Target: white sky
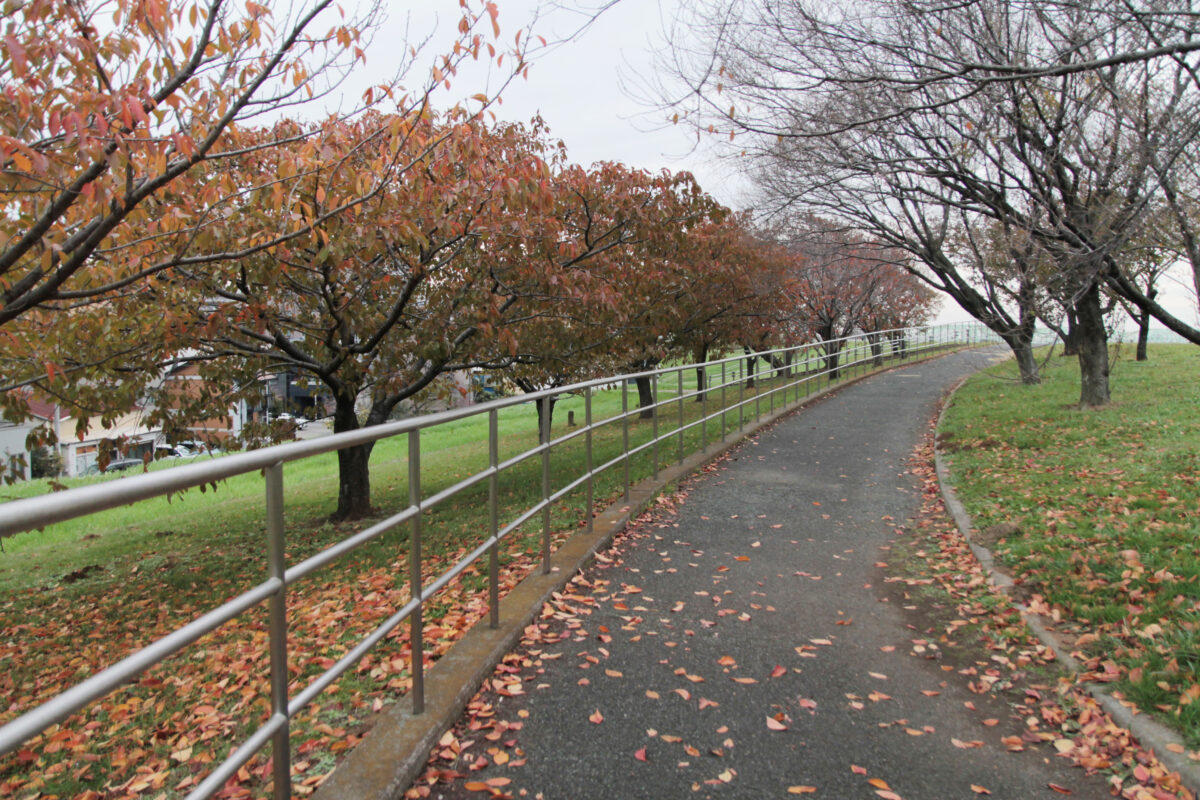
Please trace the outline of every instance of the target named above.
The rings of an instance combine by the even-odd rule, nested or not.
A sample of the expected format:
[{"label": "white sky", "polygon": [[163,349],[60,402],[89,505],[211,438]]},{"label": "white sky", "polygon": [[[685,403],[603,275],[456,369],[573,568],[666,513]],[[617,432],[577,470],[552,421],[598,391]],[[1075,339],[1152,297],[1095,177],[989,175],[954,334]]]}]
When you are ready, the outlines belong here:
[{"label": "white sky", "polygon": [[[494,111],[502,120],[527,121],[539,113],[548,124],[551,137],[565,142],[570,160],[585,165],[606,159],[649,170],[691,171],[706,191],[731,208],[744,205],[728,166],[695,146],[696,135],[682,126],[664,125],[664,118],[628,96],[620,84],[651,68],[654,49],[680,0],[622,0],[602,14],[575,39],[540,54],[533,60],[528,80],[519,79],[507,87]],[[351,91],[385,78],[394,68],[398,44],[408,38],[415,44],[432,31],[437,31],[426,48],[427,58],[445,49],[460,16],[457,0],[392,0],[386,4],[388,19],[367,50],[367,67],[356,79]],[[577,31],[588,17],[569,8],[548,8],[554,0],[498,0],[501,41],[511,44],[515,32],[528,28],[530,20],[538,16],[533,31],[554,43]],[[486,73],[462,71],[453,81],[452,91],[442,97],[445,103],[488,89]],[[600,5],[602,0],[560,0],[554,5],[580,7]],[[429,74],[424,66],[413,72],[413,79]]]}]

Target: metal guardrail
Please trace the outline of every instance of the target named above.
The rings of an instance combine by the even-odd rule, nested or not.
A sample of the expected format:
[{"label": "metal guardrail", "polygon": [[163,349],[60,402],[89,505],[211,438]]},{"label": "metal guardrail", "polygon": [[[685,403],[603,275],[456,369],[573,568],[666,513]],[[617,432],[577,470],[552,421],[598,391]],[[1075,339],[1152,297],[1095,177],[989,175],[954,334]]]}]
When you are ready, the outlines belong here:
[{"label": "metal guardrail", "polygon": [[[906,358],[948,346],[971,346],[998,340],[979,324],[960,323],[935,327],[900,329],[840,339],[842,361],[833,368],[808,344],[599,379],[308,441],[294,442],[49,495],[11,501],[0,505],[0,537],[259,471],[264,475],[267,522],[267,577],[255,586],[0,727],[0,756],[5,755],[255,606],[268,603],[271,716],[187,794],[187,800],[201,800],[214,794],[268,742],[272,744],[275,799],[291,798],[289,721],[405,620],[409,620],[413,711],[420,714],[424,705],[423,605],[482,556],[489,555],[490,625],[499,625],[499,542],[540,513],[542,517],[541,571],[550,571],[551,541],[550,507],[581,487],[585,492],[585,509],[593,509],[595,476],[621,465],[625,497],[629,495],[631,458],[650,450],[655,478],[659,472],[660,444],[676,438],[676,459],[683,462],[685,432],[700,426],[700,451],[707,451],[709,423],[719,419],[722,441],[727,436],[727,420],[735,411],[740,431],[752,406],[756,420],[766,400],[772,414],[778,404],[796,403],[824,382],[869,371],[882,355],[870,345],[889,350],[886,359]],[[410,523],[410,600],[294,696],[289,696],[286,591],[294,583],[389,531]],[[408,505],[387,518],[290,567],[285,560],[283,464],[403,434],[408,437]],[[422,585],[422,512],[486,481],[488,488],[489,536],[482,544],[427,585]],[[489,466],[428,497],[421,497],[421,431],[479,414],[488,414]],[[500,462],[498,412],[508,407],[568,393],[583,394],[585,420],[581,428],[550,440],[549,414],[544,415],[540,445]],[[542,499],[501,527],[498,512],[498,482],[500,474],[533,457],[541,457]],[[630,448],[629,420],[643,408],[630,408],[628,382],[644,378],[651,380],[653,401],[652,435],[649,441]],[[585,471],[558,490],[551,492],[551,451],[578,437],[584,437]],[[622,426],[622,453],[601,465],[594,465],[592,441],[595,430],[618,423]],[[617,383],[621,386],[622,412],[595,422],[592,413],[593,391]],[[746,398],[747,365],[761,359],[772,365],[755,376],[770,388]],[[710,377],[706,387],[684,392],[684,373],[701,367]],[[673,429],[659,431],[662,408],[679,406]],[[699,418],[686,423],[683,402],[691,397],[702,402]],[[659,390],[663,378],[674,378],[674,397],[660,401]],[[709,411],[710,398],[719,391],[719,411]],[[731,388],[737,387],[736,401],[726,402]],[[791,377],[775,386],[781,374]]]}]

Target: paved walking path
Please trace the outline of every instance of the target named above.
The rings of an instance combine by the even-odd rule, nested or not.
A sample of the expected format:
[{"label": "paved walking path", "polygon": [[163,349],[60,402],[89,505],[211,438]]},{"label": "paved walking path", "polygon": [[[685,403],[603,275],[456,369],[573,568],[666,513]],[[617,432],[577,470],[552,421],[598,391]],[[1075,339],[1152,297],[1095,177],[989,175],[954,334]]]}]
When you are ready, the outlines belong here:
[{"label": "paved walking path", "polygon": [[[1021,732],[1022,723],[1000,700],[968,691],[965,680],[943,669],[944,662],[913,654],[913,640],[922,636],[884,578],[891,527],[917,512],[917,483],[904,469],[942,394],[959,379],[997,357],[992,350],[960,353],[872,377],[782,421],[738,449],[693,487],[672,525],[630,540],[584,575],[605,599],[587,615],[549,617],[544,641],[524,648],[526,667],[510,677],[525,694],[487,697],[504,733],[492,743],[481,730],[456,767],[466,779],[433,787],[432,797],[483,797],[475,783],[503,777],[496,787],[509,795],[564,800],[595,798],[783,798],[803,793],[813,797],[939,800],[980,797],[984,788],[994,798],[1058,797],[1052,782],[1081,798],[1109,798],[1105,783],[1053,756],[1053,750],[1010,754],[999,740]],[[483,755],[490,766],[468,773],[467,764]],[[509,763],[496,765],[494,755],[503,750]],[[951,741],[984,743],[964,750]]]}]

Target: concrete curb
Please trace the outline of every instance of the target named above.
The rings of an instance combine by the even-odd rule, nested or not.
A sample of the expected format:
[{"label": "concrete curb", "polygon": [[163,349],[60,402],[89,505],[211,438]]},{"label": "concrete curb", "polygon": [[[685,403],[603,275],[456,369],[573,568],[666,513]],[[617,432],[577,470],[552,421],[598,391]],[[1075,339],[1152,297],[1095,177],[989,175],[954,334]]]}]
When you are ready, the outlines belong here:
[{"label": "concrete curb", "polygon": [[[1193,762],[1183,754],[1171,752],[1166,745],[1173,744],[1186,748],[1179,736],[1165,725],[1153,719],[1132,704],[1113,697],[1105,685],[1092,682],[1081,682],[1082,686],[1117,723],[1128,730],[1162,763],[1170,770],[1180,774],[1183,785],[1194,794],[1200,795],[1200,764]],[[997,567],[991,551],[973,541],[971,534],[975,527],[963,504],[958,499],[951,484],[948,466],[935,440],[935,468],[944,505],[980,563],[993,586],[1008,594],[1013,586],[1012,578]],[[1083,668],[1071,654],[1071,645],[1053,628],[1048,618],[1030,611],[1027,606],[1012,597],[1013,604],[1020,612],[1024,620],[1040,641],[1051,648],[1066,670],[1077,677]],[[938,416],[936,429],[940,429],[944,415],[955,394],[968,378],[964,378],[955,385],[947,395]]]},{"label": "concrete curb", "polygon": [[708,449],[685,458],[682,463],[661,468],[657,479],[649,478],[630,488],[629,500],[614,503],[594,518],[593,531],[573,534],[552,556],[550,574],[532,573],[501,599],[501,625],[494,629],[481,622],[470,629],[425,674],[425,712],[415,716],[404,699],[383,711],[363,741],[355,747],[311,796],[316,800],[398,800],[424,769],[429,756],[444,732],[456,722],[472,697],[501,660],[515,645],[548,599],[560,590],[665,489],[725,454],[762,429],[829,394],[895,368],[913,366],[949,353],[939,353],[921,358],[911,359],[848,379],[787,404],[730,433],[724,441],[710,442]]}]

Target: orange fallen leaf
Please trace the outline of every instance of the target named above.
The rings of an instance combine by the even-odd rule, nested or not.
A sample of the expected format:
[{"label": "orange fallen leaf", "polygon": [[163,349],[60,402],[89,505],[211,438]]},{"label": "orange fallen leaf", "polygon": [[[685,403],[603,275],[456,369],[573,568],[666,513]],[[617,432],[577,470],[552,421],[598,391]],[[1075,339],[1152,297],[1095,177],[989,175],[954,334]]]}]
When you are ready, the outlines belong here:
[{"label": "orange fallen leaf", "polygon": [[816,787],[804,785],[788,786],[787,792],[794,795],[807,794],[811,794],[817,791]]},{"label": "orange fallen leaf", "polygon": [[788,730],[788,726],[772,717],[767,717],[766,722],[768,729],[774,731],[784,731]]},{"label": "orange fallen leaf", "polygon": [[971,784],[971,790],[977,794],[989,795],[992,793],[984,787],[975,784]]},{"label": "orange fallen leaf", "polygon": [[884,780],[880,778],[871,778],[867,781],[870,785],[878,789],[888,790],[890,787],[888,783]]},{"label": "orange fallen leaf", "polygon": [[588,717],[589,721],[595,724],[599,724],[603,722],[604,718],[599,710],[597,709]]},{"label": "orange fallen leaf", "polygon": [[857,775],[867,775],[867,767],[861,767],[857,764],[850,764],[850,771]]},{"label": "orange fallen leaf", "polygon": [[776,664],[775,669],[771,670],[771,678],[780,678],[787,674],[787,668]]},{"label": "orange fallen leaf", "polygon": [[984,742],[978,740],[966,741],[960,740],[956,738],[952,738],[951,741],[954,746],[961,749],[967,749],[980,748],[984,746]]}]

